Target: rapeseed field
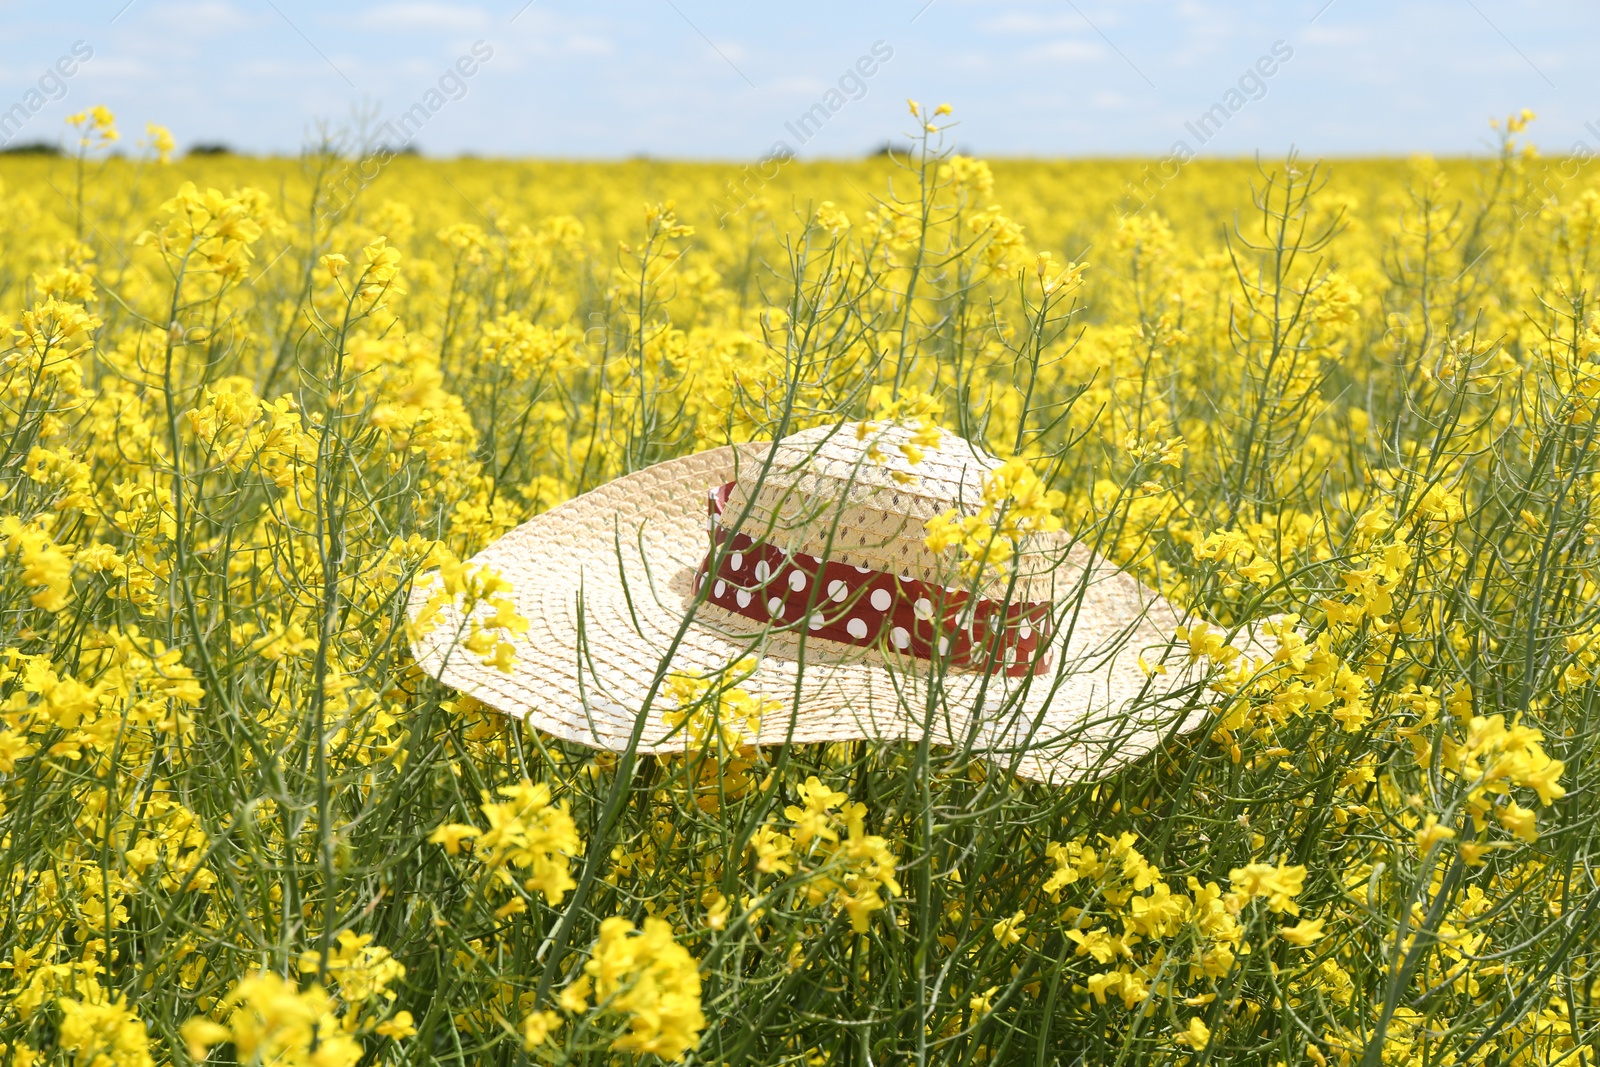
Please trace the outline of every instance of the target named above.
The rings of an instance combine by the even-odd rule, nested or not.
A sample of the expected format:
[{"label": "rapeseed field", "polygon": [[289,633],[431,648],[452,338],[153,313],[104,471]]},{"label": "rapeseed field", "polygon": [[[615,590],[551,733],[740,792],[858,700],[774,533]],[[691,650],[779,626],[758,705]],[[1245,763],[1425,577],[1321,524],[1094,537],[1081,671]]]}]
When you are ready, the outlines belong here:
[{"label": "rapeseed field", "polygon": [[[172,141],[157,127],[125,155],[110,112],[76,115],[68,155],[0,159],[0,727],[0,1050],[16,1067],[178,1064],[884,1064],[1593,1065],[1600,1022],[1600,698],[1600,308],[1600,181],[1586,161],[1539,156],[1524,113],[1498,123],[1500,151],[1477,160],[1191,162],[1169,177],[1137,161],[977,161],[947,149],[948,110],[913,107],[919,137],[902,152],[859,162],[573,163],[362,156],[330,143],[297,159],[167,158]],[[413,582],[438,569],[450,591],[497,607],[471,650],[509,668],[521,619],[503,583],[460,562],[526,519],[620,475],[699,449],[902,412],[939,424],[1039,474],[1052,515],[1171,599],[1213,620],[1176,636],[1190,658],[1213,665],[1211,718],[1113,777],[1055,788],[1025,781],[980,754],[895,742],[739,748],[627,760],[556,740],[429,679],[411,658],[406,605]],[[762,696],[677,677],[653,714],[752,713]],[[1246,623],[1272,634],[1269,664],[1230,643]]]}]

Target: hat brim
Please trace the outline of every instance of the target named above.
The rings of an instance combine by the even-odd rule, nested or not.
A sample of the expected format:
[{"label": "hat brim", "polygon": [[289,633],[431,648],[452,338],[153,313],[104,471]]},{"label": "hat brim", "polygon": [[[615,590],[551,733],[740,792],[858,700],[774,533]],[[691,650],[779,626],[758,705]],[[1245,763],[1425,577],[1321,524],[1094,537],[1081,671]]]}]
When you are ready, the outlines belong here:
[{"label": "hat brim", "polygon": [[[690,738],[668,727],[662,713],[673,708],[662,683],[671,672],[709,674],[753,654],[758,664],[740,688],[778,702],[784,711],[763,716],[755,743],[762,745],[858,740],[920,740],[970,750],[1027,778],[1059,784],[1100,778],[1141,757],[1164,739],[1199,727],[1209,715],[1203,677],[1172,649],[1174,629],[1185,620],[1169,601],[1079,545],[1064,566],[1049,673],[1025,678],[928,670],[929,664],[769,630],[696,602],[693,578],[708,549],[705,491],[735,479],[737,467],[757,457],[761,445],[703,451],[624,476],[535,517],[495,541],[469,562],[492,567],[512,584],[514,601],[530,629],[513,639],[516,657],[509,673],[488,664],[461,644],[467,620],[450,604],[412,642],[417,664],[441,682],[559,738],[610,751],[682,752]],[[413,622],[438,583],[435,573],[418,579],[409,602]]]}]

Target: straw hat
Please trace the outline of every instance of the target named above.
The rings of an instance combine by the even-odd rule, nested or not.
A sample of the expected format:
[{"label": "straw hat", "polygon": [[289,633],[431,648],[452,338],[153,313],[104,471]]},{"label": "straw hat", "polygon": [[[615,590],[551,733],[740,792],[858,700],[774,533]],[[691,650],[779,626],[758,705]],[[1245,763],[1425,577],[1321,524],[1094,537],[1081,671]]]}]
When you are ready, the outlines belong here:
[{"label": "straw hat", "polygon": [[952,553],[936,554],[926,545],[926,521],[949,512],[975,514],[999,460],[944,430],[913,464],[912,428],[894,424],[850,424],[801,431],[778,442],[718,448],[658,464],[618,479],[532,518],[472,558],[510,581],[517,610],[532,625],[514,639],[515,658],[507,673],[461,643],[470,623],[458,606],[434,599],[430,626],[414,625],[439,587],[437,572],[418,581],[409,605],[416,662],[442,682],[560,738],[603,749],[649,753],[682,751],[692,738],[666,721],[675,706],[663,681],[675,674],[713,676],[743,661],[738,688],[773,702],[751,740],[760,745],[864,739],[915,740],[968,749],[1030,778],[1057,783],[1102,777],[1146,753],[1167,736],[1197,728],[1207,717],[1205,678],[1173,640],[1184,613],[1062,531],[1025,537],[1011,566],[963,580]]}]

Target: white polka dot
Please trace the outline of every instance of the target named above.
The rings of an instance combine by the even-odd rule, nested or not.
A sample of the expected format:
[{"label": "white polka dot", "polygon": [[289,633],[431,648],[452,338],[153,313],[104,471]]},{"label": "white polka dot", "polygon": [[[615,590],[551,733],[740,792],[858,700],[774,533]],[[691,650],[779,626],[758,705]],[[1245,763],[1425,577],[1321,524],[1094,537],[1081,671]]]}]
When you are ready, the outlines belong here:
[{"label": "white polka dot", "polygon": [[866,623],[862,620],[858,618],[852,618],[847,623],[846,628],[847,632],[850,636],[859,640],[863,639],[867,636],[868,628]]},{"label": "white polka dot", "polygon": [[900,581],[908,583],[913,580],[908,572],[901,572],[899,576]]},{"label": "white polka dot", "polygon": [[789,574],[788,583],[791,589],[795,591],[800,591],[805,589],[807,584],[807,577],[801,570],[794,570]]},{"label": "white polka dot", "polygon": [[933,607],[931,601],[925,597],[919,597],[914,604],[914,613],[917,618],[925,620],[930,619],[933,613]]},{"label": "white polka dot", "polygon": [[767,607],[769,614],[776,618],[782,618],[784,610],[784,605],[781,597],[771,597],[767,603]]},{"label": "white polka dot", "polygon": [[767,561],[763,559],[756,564],[754,572],[757,582],[766,582],[771,573],[771,568]]},{"label": "white polka dot", "polygon": [[739,589],[736,594],[736,600],[740,608],[748,607],[752,599],[750,592],[744,589]]},{"label": "white polka dot", "polygon": [[736,552],[731,555],[730,563],[732,570],[737,571],[741,570],[743,565],[743,553]]},{"label": "white polka dot", "polygon": [[890,608],[892,601],[892,597],[888,591],[880,588],[873,592],[870,599],[872,607],[879,611],[886,611]]},{"label": "white polka dot", "polygon": [[948,654],[950,647],[950,639],[941,635],[938,639],[938,650],[940,655]]},{"label": "white polka dot", "polygon": [[907,648],[910,643],[910,634],[905,628],[897,626],[891,630],[891,640],[896,648],[903,649]]},{"label": "white polka dot", "polygon": [[824,623],[824,616],[820,613],[813,613],[808,620],[808,625],[809,629],[814,630],[820,629]]},{"label": "white polka dot", "polygon": [[831,599],[836,602],[843,602],[849,595],[849,588],[843,581],[835,580],[828,585],[828,594]]},{"label": "white polka dot", "polygon": [[713,597],[720,600],[725,594],[726,588],[726,584],[723,580],[718,580],[713,587]]},{"label": "white polka dot", "polygon": [[871,567],[860,565],[856,565],[854,569],[859,573],[865,574],[870,572]]}]

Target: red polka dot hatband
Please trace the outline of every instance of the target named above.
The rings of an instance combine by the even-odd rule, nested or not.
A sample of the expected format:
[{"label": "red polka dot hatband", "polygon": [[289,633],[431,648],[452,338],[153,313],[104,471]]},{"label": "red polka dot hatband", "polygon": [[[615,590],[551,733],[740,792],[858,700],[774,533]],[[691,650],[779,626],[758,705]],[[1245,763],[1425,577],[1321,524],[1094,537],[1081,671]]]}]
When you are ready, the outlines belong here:
[{"label": "red polka dot hatband", "polygon": [[720,524],[735,483],[730,482],[708,492],[711,545],[696,581],[709,602],[725,610],[774,627],[804,628],[816,638],[864,648],[885,645],[913,659],[942,660],[952,667],[1015,675],[1048,673],[1050,662],[1046,650],[1052,622],[1049,602],[1017,603],[978,598],[967,590],[819,558],[804,551],[791,552]]}]

